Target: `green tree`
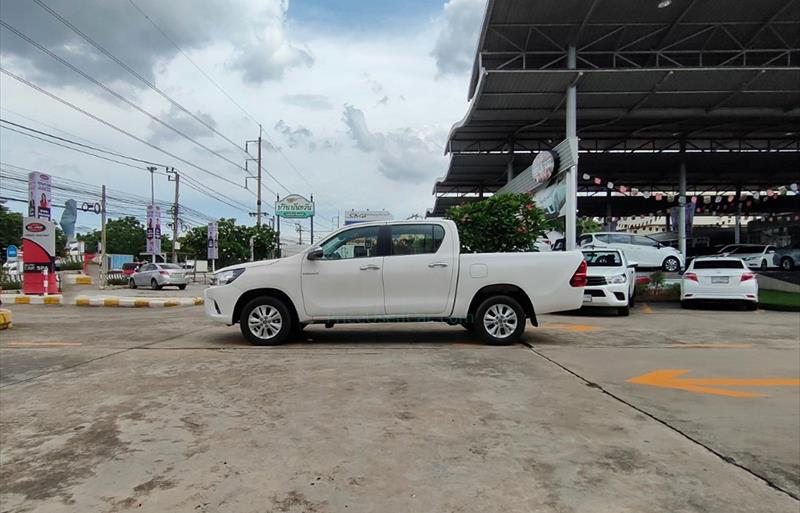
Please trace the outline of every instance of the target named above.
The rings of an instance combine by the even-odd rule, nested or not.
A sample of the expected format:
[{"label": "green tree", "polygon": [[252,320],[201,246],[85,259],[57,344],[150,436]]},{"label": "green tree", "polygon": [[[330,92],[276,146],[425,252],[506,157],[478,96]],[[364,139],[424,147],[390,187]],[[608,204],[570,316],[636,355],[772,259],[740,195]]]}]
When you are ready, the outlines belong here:
[{"label": "green tree", "polygon": [[544,211],[536,206],[528,194],[505,193],[496,195],[484,200],[453,207],[447,212],[447,218],[452,219],[458,227],[462,251],[470,253],[483,252],[507,252],[534,251],[534,244],[551,227],[551,223],[545,216]]},{"label": "green tree", "polygon": [[15,245],[21,247],[23,217],[21,213],[12,212],[6,207],[0,205],[0,251],[2,251],[2,258],[5,258],[5,248],[10,245]]},{"label": "green tree", "polygon": [[[271,256],[276,246],[276,234],[270,227],[262,225],[260,229],[255,226],[247,226],[236,224],[235,219],[222,219],[218,220],[218,248],[219,258],[216,263],[218,268],[250,260],[250,237],[254,237],[254,252],[256,260],[267,258]],[[202,226],[191,229],[180,239],[181,245],[181,252],[192,258],[202,260],[207,259],[207,226]]]},{"label": "green tree", "polygon": [[[106,252],[113,254],[128,254],[136,256],[144,252],[146,248],[146,233],[144,225],[132,216],[127,216],[108,220],[106,224],[106,237],[107,245]],[[85,234],[77,234],[78,240],[85,241],[86,251],[97,251],[101,236],[100,230],[95,230]]]}]

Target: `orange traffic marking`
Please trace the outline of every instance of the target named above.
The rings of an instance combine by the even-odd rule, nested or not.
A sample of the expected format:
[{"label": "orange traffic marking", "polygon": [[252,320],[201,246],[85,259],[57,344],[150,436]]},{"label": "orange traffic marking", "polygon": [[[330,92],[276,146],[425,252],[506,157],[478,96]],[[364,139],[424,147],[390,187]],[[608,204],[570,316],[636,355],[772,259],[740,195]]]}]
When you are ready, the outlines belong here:
[{"label": "orange traffic marking", "polygon": [[766,394],[726,389],[717,387],[770,387],[785,386],[800,387],[800,379],[783,378],[773,379],[745,379],[723,378],[679,378],[690,371],[686,370],[679,370],[663,369],[625,380],[630,383],[682,390],[691,392],[726,396],[731,397],[765,397]]},{"label": "orange traffic marking", "polygon": [[541,325],[541,328],[546,328],[557,329],[565,331],[571,331],[580,332],[593,331],[597,329],[597,327],[592,325],[563,324],[561,323],[546,323]]}]

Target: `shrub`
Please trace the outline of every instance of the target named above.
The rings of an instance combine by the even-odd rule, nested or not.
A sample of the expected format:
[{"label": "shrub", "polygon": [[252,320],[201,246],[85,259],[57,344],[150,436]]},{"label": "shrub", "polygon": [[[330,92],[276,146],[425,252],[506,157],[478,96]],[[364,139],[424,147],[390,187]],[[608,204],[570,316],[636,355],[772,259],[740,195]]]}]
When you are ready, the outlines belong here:
[{"label": "shrub", "polygon": [[450,208],[446,217],[454,221],[458,227],[462,252],[468,253],[491,252],[510,252],[535,251],[535,243],[551,226],[551,222],[546,219],[544,211],[536,206],[528,194],[505,193],[496,195],[484,200]]}]

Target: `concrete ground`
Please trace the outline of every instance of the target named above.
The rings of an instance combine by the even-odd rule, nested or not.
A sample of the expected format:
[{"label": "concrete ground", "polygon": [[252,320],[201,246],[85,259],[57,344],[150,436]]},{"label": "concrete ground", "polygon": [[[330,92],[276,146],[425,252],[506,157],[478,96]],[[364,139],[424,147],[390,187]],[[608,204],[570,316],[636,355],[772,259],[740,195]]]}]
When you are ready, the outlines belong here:
[{"label": "concrete ground", "polygon": [[[733,380],[796,379],[800,376],[800,317],[792,313],[684,310],[656,304],[638,306],[628,319],[590,313],[543,316],[541,328],[528,328],[523,345],[486,347],[461,328],[442,325],[360,325],[307,328],[303,340],[280,347],[252,347],[243,342],[237,328],[213,325],[204,319],[200,307],[165,310],[13,305],[15,328],[0,335],[0,511],[305,512],[375,511],[462,512],[798,512],[800,488],[800,388],[783,382],[739,382]],[[710,382],[652,381],[660,386],[627,382],[631,378],[666,369],[689,371],[675,379],[726,379]]]}]

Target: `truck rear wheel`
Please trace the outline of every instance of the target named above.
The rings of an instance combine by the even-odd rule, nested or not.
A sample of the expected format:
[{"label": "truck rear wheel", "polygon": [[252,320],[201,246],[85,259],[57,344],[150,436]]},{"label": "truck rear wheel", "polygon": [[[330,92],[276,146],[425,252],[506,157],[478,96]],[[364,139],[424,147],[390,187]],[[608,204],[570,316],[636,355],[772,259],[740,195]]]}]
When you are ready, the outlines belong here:
[{"label": "truck rear wheel", "polygon": [[512,297],[499,295],[488,298],[478,307],[475,318],[474,329],[488,344],[497,345],[512,344],[519,340],[524,330],[525,324],[525,314],[521,305]]},{"label": "truck rear wheel", "polygon": [[284,303],[276,298],[266,296],[253,299],[243,308],[239,322],[242,333],[247,340],[256,345],[278,345],[284,343],[293,331],[293,319],[288,309]]}]

